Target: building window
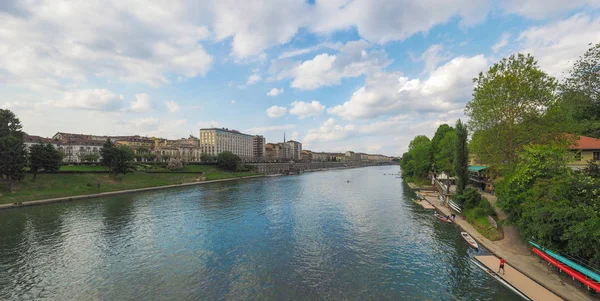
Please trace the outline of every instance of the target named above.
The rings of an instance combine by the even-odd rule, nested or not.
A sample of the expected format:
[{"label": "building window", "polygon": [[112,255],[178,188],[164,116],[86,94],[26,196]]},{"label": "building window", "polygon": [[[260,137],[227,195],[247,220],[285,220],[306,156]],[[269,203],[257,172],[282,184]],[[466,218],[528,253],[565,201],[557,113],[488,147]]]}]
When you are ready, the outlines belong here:
[{"label": "building window", "polygon": [[582,159],[582,155],[580,151],[576,151],[574,154],[574,157],[575,161],[581,161]]},{"label": "building window", "polygon": [[594,161],[599,160],[600,160],[600,152],[593,152],[593,159]]}]

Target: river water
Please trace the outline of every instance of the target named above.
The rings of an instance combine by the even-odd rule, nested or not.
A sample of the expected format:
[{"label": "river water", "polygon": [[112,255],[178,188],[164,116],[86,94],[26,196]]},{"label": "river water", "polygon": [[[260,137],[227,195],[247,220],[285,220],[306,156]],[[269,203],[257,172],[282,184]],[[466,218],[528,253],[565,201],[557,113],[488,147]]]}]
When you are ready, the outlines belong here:
[{"label": "river water", "polygon": [[397,165],[310,173],[295,176],[275,177],[217,183],[177,189],[0,211],[0,300],[323,300],[520,300],[516,296],[489,277],[467,260],[474,253],[462,239],[457,226],[438,223],[427,211],[410,201],[414,196],[400,179],[390,174],[399,172]]}]

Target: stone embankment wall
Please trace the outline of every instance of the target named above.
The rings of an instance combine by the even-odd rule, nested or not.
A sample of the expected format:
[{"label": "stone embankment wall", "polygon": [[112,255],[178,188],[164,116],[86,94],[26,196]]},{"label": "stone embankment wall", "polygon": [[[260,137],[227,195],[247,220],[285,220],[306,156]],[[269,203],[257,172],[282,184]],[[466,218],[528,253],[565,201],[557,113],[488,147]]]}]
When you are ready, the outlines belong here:
[{"label": "stone embankment wall", "polygon": [[325,169],[346,168],[369,166],[378,165],[383,165],[381,164],[368,163],[346,162],[313,162],[309,163],[250,163],[247,165],[252,165],[256,167],[256,171],[260,173],[269,174],[280,174],[295,173],[307,171],[321,170]]}]

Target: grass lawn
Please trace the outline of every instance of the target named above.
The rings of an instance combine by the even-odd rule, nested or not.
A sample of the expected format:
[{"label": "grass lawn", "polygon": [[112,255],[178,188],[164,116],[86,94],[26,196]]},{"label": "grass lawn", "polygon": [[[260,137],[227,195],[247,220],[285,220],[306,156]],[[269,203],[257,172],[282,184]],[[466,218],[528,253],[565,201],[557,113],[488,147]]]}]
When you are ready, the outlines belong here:
[{"label": "grass lawn", "polygon": [[[72,174],[40,174],[37,178],[37,182],[32,182],[33,175],[28,174],[24,180],[14,185],[13,193],[9,193],[5,183],[0,183],[0,203],[9,203],[29,201],[50,198],[89,194],[95,194],[97,191],[97,183],[100,183],[100,192],[105,192],[140,188],[187,183],[200,181],[201,174],[174,174],[162,173],[156,174],[139,172],[136,172],[125,175],[120,181],[109,177],[109,174],[94,173]],[[212,180],[232,178],[247,176],[258,175],[250,172],[238,173],[233,173],[213,168],[207,169],[204,175],[207,181]],[[194,171],[200,169],[205,166],[193,166]]]},{"label": "grass lawn", "polygon": [[480,234],[492,241],[502,240],[504,236],[501,226],[498,226],[498,229],[494,228],[490,223],[487,217],[488,216],[476,217],[475,218],[474,209],[469,209],[462,212],[469,223],[475,227]]}]

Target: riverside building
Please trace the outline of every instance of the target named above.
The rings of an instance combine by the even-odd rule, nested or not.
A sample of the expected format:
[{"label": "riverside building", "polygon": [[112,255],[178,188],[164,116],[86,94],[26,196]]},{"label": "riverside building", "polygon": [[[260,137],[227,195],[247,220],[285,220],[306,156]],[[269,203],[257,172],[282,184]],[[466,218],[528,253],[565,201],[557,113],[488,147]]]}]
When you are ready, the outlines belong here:
[{"label": "riverside building", "polygon": [[206,128],[204,129],[200,129],[200,149],[202,153],[206,153],[215,156],[222,152],[228,151],[246,160],[253,158],[253,136],[251,135],[242,133],[238,131],[225,128]]}]

